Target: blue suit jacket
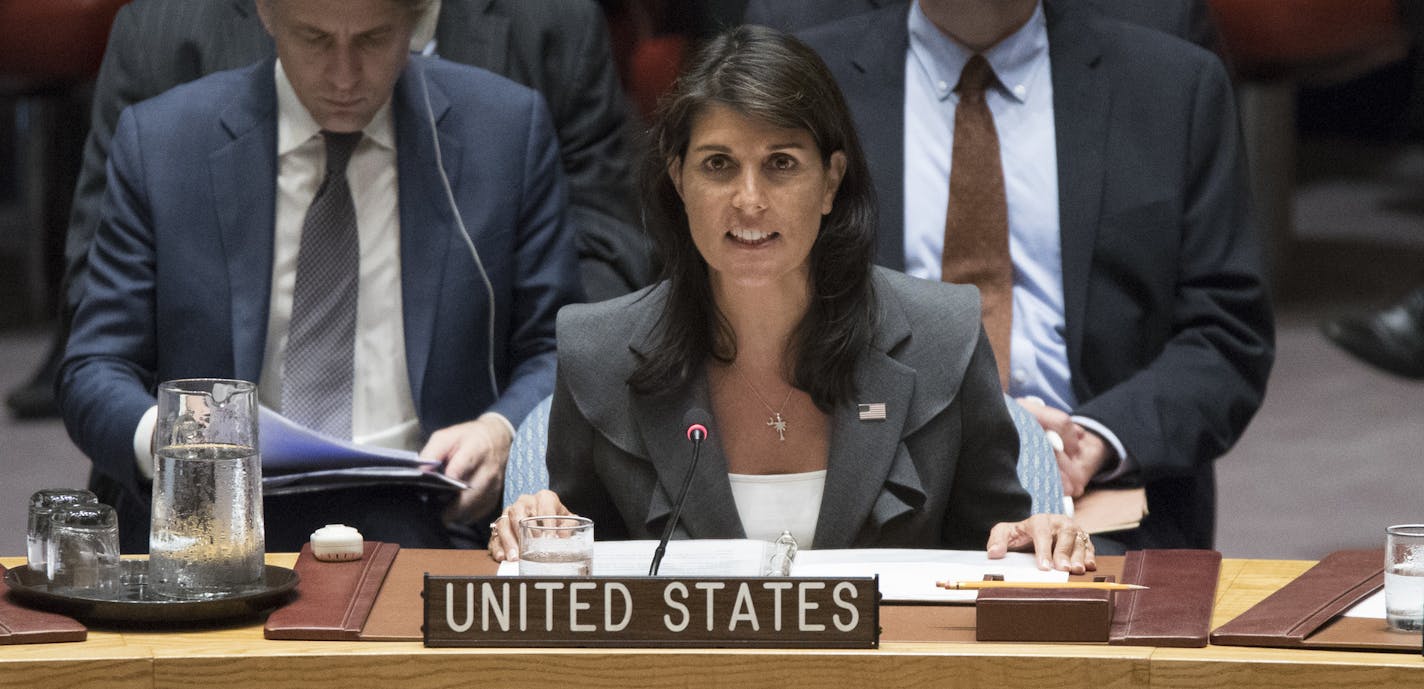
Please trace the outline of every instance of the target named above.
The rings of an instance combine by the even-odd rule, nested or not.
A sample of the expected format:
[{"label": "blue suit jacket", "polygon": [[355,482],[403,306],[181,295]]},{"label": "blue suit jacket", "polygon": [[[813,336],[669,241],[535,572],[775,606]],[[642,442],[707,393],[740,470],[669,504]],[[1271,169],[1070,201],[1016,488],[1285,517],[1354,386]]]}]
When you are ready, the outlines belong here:
[{"label": "blue suit jacket", "polygon": [[[277,111],[272,60],[246,68],[212,75],[127,109],[116,130],[100,227],[90,257],[92,266],[60,376],[62,406],[69,433],[102,474],[119,483],[145,506],[149,498],[136,473],[131,441],[141,415],[154,403],[155,384],[174,378],[223,377],[258,381],[264,355],[274,235]],[[409,384],[424,434],[496,410],[515,423],[553,389],[554,319],[558,307],[579,297],[574,248],[565,226],[566,195],[557,143],[544,102],[535,92],[483,70],[414,57],[393,93],[399,189],[402,303]],[[431,124],[423,102],[421,75],[427,84],[444,165],[465,225],[478,248],[494,290],[494,352],[487,351],[488,298],[474,261],[460,238],[437,171]],[[500,394],[489,388],[487,362],[492,356]]]}]

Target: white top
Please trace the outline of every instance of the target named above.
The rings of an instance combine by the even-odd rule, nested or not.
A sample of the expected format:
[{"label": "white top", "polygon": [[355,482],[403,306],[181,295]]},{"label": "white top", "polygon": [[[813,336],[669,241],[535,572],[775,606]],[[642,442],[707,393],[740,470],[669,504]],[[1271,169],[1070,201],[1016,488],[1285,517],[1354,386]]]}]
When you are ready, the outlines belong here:
[{"label": "white top", "polygon": [[735,504],[747,537],[756,540],[775,541],[785,531],[789,531],[796,540],[799,549],[812,548],[825,482],[826,470],[805,473],[764,475],[728,474]]}]

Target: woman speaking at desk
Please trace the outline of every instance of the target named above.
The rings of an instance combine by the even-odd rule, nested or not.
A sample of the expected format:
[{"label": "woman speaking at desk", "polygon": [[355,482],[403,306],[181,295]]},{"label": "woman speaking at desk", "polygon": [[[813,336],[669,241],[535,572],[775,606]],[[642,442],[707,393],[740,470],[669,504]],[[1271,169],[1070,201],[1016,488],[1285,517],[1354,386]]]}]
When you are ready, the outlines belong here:
[{"label": "woman speaking at desk", "polygon": [[876,221],[873,191],[851,118],[832,77],[813,51],[795,39],[762,27],[740,27],[717,38],[694,57],[659,111],[643,181],[645,221],[664,270],[661,283],[623,298],[562,309],[558,319],[558,375],[551,411],[547,460],[552,490],[519,498],[496,521],[489,549],[496,559],[518,557],[516,521],[523,516],[572,512],[594,519],[599,539],[658,539],[671,514],[693,453],[682,426],[687,409],[709,409],[712,421],[674,537],[773,539],[790,530],[802,548],[897,547],[973,549],[987,546],[990,556],[1032,545],[1042,565],[1080,572],[1095,565],[1091,544],[1071,519],[1028,514],[1030,502],[1015,475],[1017,435],[1004,403],[975,288],[925,281],[871,266]]}]

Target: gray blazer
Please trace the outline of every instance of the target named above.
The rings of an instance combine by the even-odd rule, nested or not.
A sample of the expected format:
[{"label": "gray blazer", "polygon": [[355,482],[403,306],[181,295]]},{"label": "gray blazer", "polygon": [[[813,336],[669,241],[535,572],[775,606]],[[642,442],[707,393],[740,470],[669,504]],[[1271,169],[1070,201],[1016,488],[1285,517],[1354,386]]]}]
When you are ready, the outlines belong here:
[{"label": "gray blazer", "polygon": [[[827,476],[814,542],[816,548],[872,547],[983,548],[993,524],[1028,517],[1030,502],[1015,474],[1018,439],[1001,394],[992,354],[979,323],[979,300],[975,288],[920,280],[876,267],[873,277],[878,317],[874,345],[857,360],[856,399],[833,410]],[[705,376],[699,372],[688,385],[656,396],[636,395],[626,383],[639,358],[651,348],[666,296],[666,283],[599,304],[566,306],[558,316],[558,372],[552,404],[547,460],[551,487],[572,511],[593,518],[599,539],[655,539],[661,535],[690,462],[691,448],[683,435],[682,418],[688,408],[711,409]],[[715,421],[675,534],[679,538],[745,538],[731,491]],[[886,403],[886,421],[860,421],[856,403]]]}]

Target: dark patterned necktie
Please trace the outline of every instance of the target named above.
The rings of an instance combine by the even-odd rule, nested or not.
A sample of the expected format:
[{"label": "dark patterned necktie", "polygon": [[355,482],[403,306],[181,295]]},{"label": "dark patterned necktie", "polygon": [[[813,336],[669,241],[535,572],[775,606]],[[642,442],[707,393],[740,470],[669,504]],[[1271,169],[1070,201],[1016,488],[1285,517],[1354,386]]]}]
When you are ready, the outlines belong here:
[{"label": "dark patterned necktie", "polygon": [[984,56],[974,55],[965,66],[956,89],[960,96],[955,116],[948,208],[942,263],[942,279],[949,282],[973,284],[979,288],[982,301],[982,320],[998,364],[1001,383],[1006,389],[1008,379],[1012,314],[1013,268],[1009,250],[1007,208],[1004,179],[996,128],[985,98],[985,91],[996,79]]},{"label": "dark patterned necktie", "polygon": [[299,249],[281,395],[282,413],[302,425],[339,438],[351,438],[354,350],[359,271],[359,241],[353,200],[346,176],[347,163],[363,134],[323,132],[326,146],[326,174],[305,217]]}]

